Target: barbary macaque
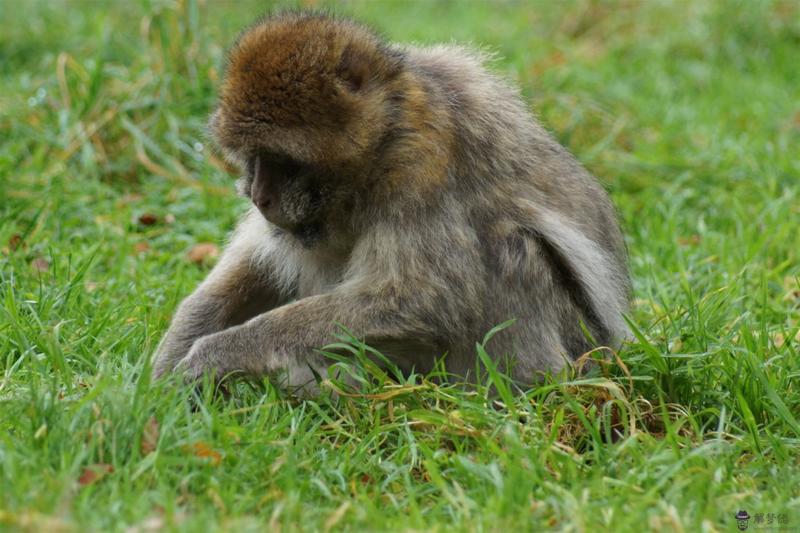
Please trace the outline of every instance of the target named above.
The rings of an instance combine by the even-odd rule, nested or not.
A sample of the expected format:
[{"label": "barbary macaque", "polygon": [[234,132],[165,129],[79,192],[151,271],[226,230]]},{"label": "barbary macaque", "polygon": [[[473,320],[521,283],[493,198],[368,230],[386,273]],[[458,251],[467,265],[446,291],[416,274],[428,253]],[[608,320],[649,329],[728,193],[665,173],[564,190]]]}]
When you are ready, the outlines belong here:
[{"label": "barbary macaque", "polygon": [[610,199],[599,183],[534,119],[516,89],[486,69],[484,55],[458,46],[413,47],[388,44],[359,23],[321,13],[288,12],[269,16],[243,32],[229,52],[227,69],[208,128],[223,154],[243,171],[238,190],[253,203],[209,277],[182,303],[156,353],[155,376],[178,372],[190,381],[208,373],[217,380],[232,372],[260,376],[285,371],[289,385],[304,387],[332,363],[318,349],[333,341],[340,323],[400,368],[426,372],[443,356],[447,372],[468,379],[476,367],[476,344],[492,327],[514,318],[513,324],[496,334],[486,347],[504,371],[520,382],[533,384],[543,372],[555,372],[597,345],[616,347],[629,334],[624,317],[631,292],[624,243]]}]

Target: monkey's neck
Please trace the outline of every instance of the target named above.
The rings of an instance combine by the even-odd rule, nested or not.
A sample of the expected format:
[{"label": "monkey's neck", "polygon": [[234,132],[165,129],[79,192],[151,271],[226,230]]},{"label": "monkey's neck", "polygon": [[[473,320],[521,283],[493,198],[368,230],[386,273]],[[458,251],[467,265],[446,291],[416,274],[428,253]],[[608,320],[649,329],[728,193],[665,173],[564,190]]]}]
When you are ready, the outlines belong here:
[{"label": "monkey's neck", "polygon": [[410,70],[397,77],[387,89],[389,119],[383,136],[377,143],[373,159],[375,164],[370,175],[364,196],[368,197],[373,207],[378,209],[405,204],[424,204],[435,200],[438,192],[446,188],[449,177],[448,169],[451,165],[454,141],[451,117],[441,88],[417,72]]}]

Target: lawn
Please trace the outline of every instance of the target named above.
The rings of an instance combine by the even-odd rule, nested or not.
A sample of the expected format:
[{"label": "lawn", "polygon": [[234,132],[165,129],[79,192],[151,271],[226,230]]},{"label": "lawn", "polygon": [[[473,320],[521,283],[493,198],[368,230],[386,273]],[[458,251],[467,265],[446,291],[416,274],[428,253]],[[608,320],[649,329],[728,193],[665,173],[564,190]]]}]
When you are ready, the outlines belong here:
[{"label": "lawn", "polygon": [[[178,302],[204,277],[245,204],[203,133],[228,43],[265,7],[259,3],[170,1],[108,3],[5,0],[0,33],[0,529],[41,531],[128,530],[403,530],[734,531],[738,510],[748,511],[750,528],[800,530],[800,3],[791,1],[458,3],[454,2],[353,2],[334,8],[371,23],[391,40],[422,43],[469,42],[497,52],[492,68],[519,83],[541,121],[607,186],[620,212],[635,282],[631,319],[637,338],[615,354],[597,351],[594,368],[520,392],[488,370],[479,388],[440,384],[423,376],[388,377],[362,363],[351,367],[366,382],[360,390],[334,395],[330,386],[316,400],[295,400],[267,383],[239,383],[229,396],[150,381],[150,357]],[[486,399],[489,385],[501,393]]]}]

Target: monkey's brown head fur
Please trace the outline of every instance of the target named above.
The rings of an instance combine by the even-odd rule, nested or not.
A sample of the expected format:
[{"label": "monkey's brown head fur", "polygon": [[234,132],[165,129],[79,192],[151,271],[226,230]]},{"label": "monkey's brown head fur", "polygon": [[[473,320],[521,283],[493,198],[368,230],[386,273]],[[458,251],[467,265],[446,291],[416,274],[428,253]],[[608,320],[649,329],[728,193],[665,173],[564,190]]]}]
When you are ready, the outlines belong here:
[{"label": "monkey's brown head fur", "polygon": [[354,22],[316,13],[283,13],[263,19],[242,34],[229,52],[227,71],[220,89],[219,103],[209,123],[211,133],[226,155],[246,172],[239,186],[241,194],[248,196],[270,222],[308,240],[330,226],[336,212],[352,206],[352,195],[389,127],[392,106],[391,87],[403,69],[403,54],[384,45],[375,34]]},{"label": "monkey's brown head fur", "polygon": [[387,121],[386,100],[386,85],[401,69],[401,57],[387,47],[369,30],[353,22],[316,13],[283,13],[263,19],[242,34],[229,52],[227,72],[221,88],[219,105],[210,123],[211,130],[219,143],[236,158],[246,158],[255,152],[262,151],[285,155],[301,162],[326,165],[359,158],[379,139]]}]

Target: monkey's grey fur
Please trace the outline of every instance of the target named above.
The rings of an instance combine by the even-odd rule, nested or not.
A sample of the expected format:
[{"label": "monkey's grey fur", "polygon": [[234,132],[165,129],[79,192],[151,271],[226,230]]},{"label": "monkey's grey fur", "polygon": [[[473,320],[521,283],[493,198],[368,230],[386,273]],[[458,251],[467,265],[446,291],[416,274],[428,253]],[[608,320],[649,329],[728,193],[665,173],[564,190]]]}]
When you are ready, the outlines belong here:
[{"label": "monkey's grey fur", "polygon": [[475,345],[491,327],[513,318],[516,323],[496,335],[486,348],[500,361],[510,357],[512,367],[502,367],[520,382],[533,383],[541,371],[556,371],[593,347],[580,327],[582,322],[599,345],[616,346],[628,333],[623,317],[628,305],[629,283],[624,244],[609,198],[597,181],[535,121],[515,90],[485,69],[481,54],[456,46],[417,48],[388,45],[357,23],[317,14],[289,13],[267,18],[246,31],[232,48],[219,105],[209,124],[213,135],[230,160],[248,169],[239,190],[257,203],[241,222],[218,265],[192,295],[183,302],[157,351],[156,376],[178,369],[191,380],[208,371],[218,378],[235,370],[257,375],[286,370],[291,384],[301,385],[312,378],[309,366],[323,375],[329,362],[315,350],[331,342],[338,322],[403,367],[426,371],[444,353],[447,371],[466,377],[475,367]]}]

